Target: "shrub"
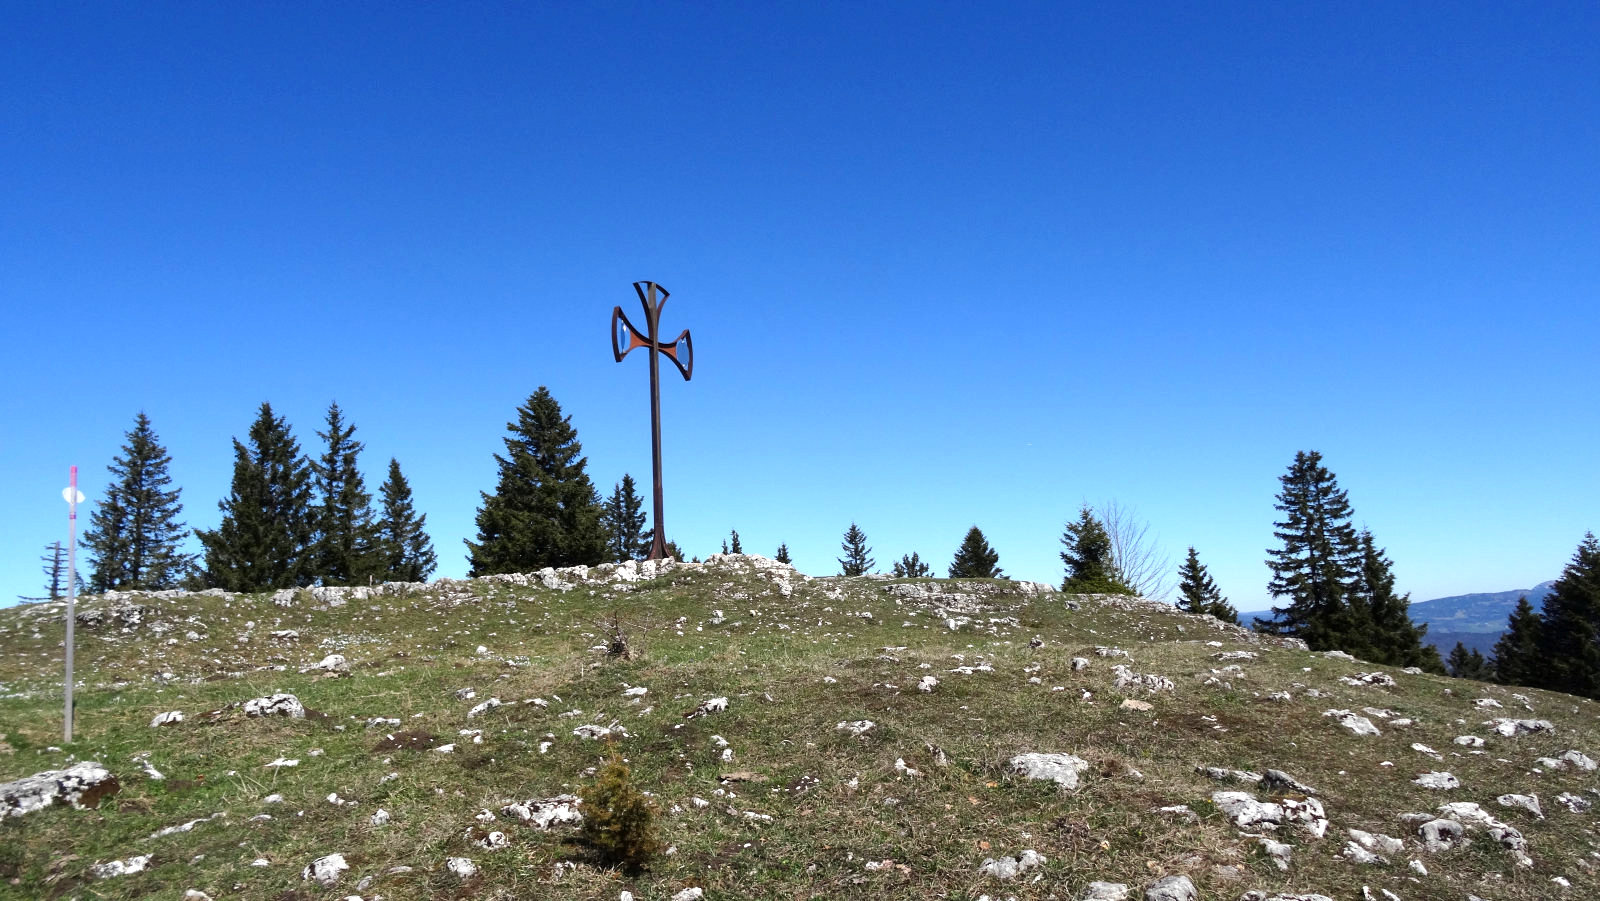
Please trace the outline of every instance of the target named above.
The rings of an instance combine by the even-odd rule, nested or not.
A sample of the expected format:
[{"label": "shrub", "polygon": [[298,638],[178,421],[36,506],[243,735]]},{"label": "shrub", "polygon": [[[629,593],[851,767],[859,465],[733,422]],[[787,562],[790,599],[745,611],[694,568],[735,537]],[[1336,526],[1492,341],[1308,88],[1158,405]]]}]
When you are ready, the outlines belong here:
[{"label": "shrub", "polygon": [[621,864],[632,870],[640,869],[661,850],[656,823],[657,811],[653,803],[631,782],[631,769],[613,749],[611,759],[598,774],[595,782],[581,790],[583,819],[582,834],[586,843],[612,862]]}]

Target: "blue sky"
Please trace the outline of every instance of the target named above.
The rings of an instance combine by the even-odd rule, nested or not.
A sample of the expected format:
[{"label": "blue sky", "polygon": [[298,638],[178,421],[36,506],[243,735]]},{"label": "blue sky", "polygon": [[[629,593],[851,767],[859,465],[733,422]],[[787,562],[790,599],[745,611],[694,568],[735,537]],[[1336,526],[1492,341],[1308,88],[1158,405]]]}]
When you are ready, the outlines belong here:
[{"label": "blue sky", "polygon": [[0,599],[40,592],[39,549],[67,531],[60,489],[75,462],[92,503],[136,413],[145,411],[170,452],[191,527],[215,527],[231,471],[231,447],[264,399],[286,416],[309,452],[330,400],[358,426],[370,488],[394,455],[410,478],[447,576],[462,576],[475,511],[515,406],[546,384],[571,416],[602,491],[629,471],[649,490],[648,396],[643,360],[611,361],[608,314],[645,278],[670,289],[663,330],[694,330],[696,379],[664,381],[668,535],[693,555],[714,552],[731,527],[755,553],[787,542],[804,572],[835,572],[840,535],[853,519],[867,532],[881,568],[913,549],[942,571],[969,525],[982,526],[1012,576],[1058,582],[1061,527],[1083,501],[1134,507],[1176,558],[1192,543],[1240,609],[1263,608],[1277,481],[1299,449],[1320,449],[1415,598],[1529,586],[1557,575],[1586,530],[1600,529],[1596,338],[1600,312],[1600,13],[1593,4],[1153,4],[1105,9],[1059,4],[0,4],[0,295],[7,337],[0,372]]}]

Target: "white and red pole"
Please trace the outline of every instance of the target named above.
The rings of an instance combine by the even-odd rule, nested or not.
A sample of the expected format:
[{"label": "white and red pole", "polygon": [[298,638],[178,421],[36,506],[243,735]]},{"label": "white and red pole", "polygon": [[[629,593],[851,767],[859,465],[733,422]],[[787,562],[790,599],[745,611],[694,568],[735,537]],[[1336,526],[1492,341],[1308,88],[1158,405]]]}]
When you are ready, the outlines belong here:
[{"label": "white and red pole", "polygon": [[67,743],[72,742],[73,719],[75,595],[75,559],[77,503],[84,498],[78,490],[78,467],[74,464],[70,469],[70,484],[63,494],[69,505],[69,552],[67,580],[68,584],[67,599],[65,645],[64,738]]}]

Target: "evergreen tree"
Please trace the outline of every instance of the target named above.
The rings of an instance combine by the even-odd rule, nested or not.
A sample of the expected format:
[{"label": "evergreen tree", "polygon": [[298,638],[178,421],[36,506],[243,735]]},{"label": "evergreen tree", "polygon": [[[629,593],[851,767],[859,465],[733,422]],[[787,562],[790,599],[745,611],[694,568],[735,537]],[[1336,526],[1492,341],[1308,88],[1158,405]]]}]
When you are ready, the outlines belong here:
[{"label": "evergreen tree", "polygon": [[518,420],[507,425],[509,436],[504,439],[507,456],[495,455],[499,473],[495,494],[482,494],[483,502],[476,515],[477,541],[467,540],[471,577],[508,572],[531,572],[542,568],[598,564],[606,558],[606,536],[600,521],[599,497],[589,479],[575,428],[546,387],[542,386],[517,410]]},{"label": "evergreen tree", "polygon": [[[59,541],[44,546],[44,552],[40,559],[45,580],[45,597],[33,597],[17,596],[20,601],[51,601],[66,598],[68,585],[67,572],[68,553]],[[75,588],[80,593],[86,591],[86,584],[80,575],[74,574]]]},{"label": "evergreen tree", "polygon": [[1544,599],[1537,646],[1542,669],[1537,686],[1591,698],[1600,698],[1600,543],[1590,532],[1580,544],[1573,558]]},{"label": "evergreen tree", "polygon": [[1436,649],[1423,641],[1429,626],[1414,623],[1409,616],[1409,594],[1397,595],[1391,562],[1383,549],[1377,547],[1370,530],[1363,530],[1359,535],[1360,566],[1356,569],[1349,592],[1351,621],[1360,629],[1350,639],[1365,653],[1347,649],[1369,661],[1402,667],[1413,666],[1441,674],[1445,669]]},{"label": "evergreen tree", "polygon": [[970,528],[955,555],[948,572],[950,578],[1003,578],[1002,570],[998,566],[998,553],[991,548],[981,530],[975,525]]},{"label": "evergreen tree", "polygon": [[1544,668],[1538,652],[1540,625],[1540,617],[1524,595],[1519,599],[1515,608],[1508,618],[1508,629],[1497,641],[1493,650],[1493,661],[1496,681],[1510,685],[1535,686],[1540,683]]},{"label": "evergreen tree", "polygon": [[859,576],[870,572],[876,563],[870,556],[871,548],[867,546],[865,535],[853,521],[840,544],[845,553],[845,557],[837,558],[842,568],[842,576]]},{"label": "evergreen tree", "polygon": [[235,461],[230,495],[217,504],[224,515],[216,531],[195,531],[204,548],[203,584],[232,591],[251,591],[311,585],[315,576],[315,525],[312,505],[311,470],[285,420],[273,414],[270,404],[264,402],[249,432],[249,447],[234,439]]},{"label": "evergreen tree", "polygon": [[731,534],[729,546],[729,552],[733,554],[743,554],[742,545],[737,530],[731,530]]},{"label": "evergreen tree", "polygon": [[[690,559],[684,555],[674,541],[668,539],[664,544],[665,556],[681,562]],[[654,541],[654,528],[643,532],[641,558],[647,558]],[[692,562],[700,562],[697,556]]]},{"label": "evergreen tree", "polygon": [[182,509],[179,488],[167,490],[172,481],[168,469],[171,459],[152,428],[147,415],[139,413],[119,456],[107,468],[112,477],[109,489],[92,514],[90,528],[83,534],[83,543],[92,558],[90,591],[127,590],[162,590],[176,588],[193,567],[194,556],[181,553],[179,547],[188,530],[178,519]]},{"label": "evergreen tree", "polygon": [[901,559],[892,565],[892,575],[898,578],[922,578],[931,577],[932,573],[930,566],[921,560],[917,552],[913,552],[908,555],[903,555]]},{"label": "evergreen tree", "polygon": [[1177,608],[1189,613],[1211,615],[1222,621],[1238,625],[1238,613],[1222,594],[1204,564],[1200,562],[1195,547],[1189,546],[1187,558],[1178,571],[1180,581]]},{"label": "evergreen tree", "polygon": [[1483,681],[1491,681],[1494,674],[1492,666],[1479,650],[1474,649],[1469,652],[1462,642],[1458,641],[1448,656],[1448,666],[1450,674],[1455,677]]},{"label": "evergreen tree", "polygon": [[319,461],[311,461],[316,492],[320,502],[315,511],[319,535],[316,553],[316,574],[326,585],[348,585],[362,581],[369,575],[382,575],[385,567],[377,556],[369,495],[356,460],[365,445],[353,438],[356,426],[345,422],[341,408],[334,401],[327,411],[327,432],[316,432],[325,442],[325,449]]},{"label": "evergreen tree", "polygon": [[636,489],[636,484],[631,475],[625,473],[621,482],[616,485],[602,512],[602,522],[607,534],[607,557],[612,563],[644,558],[649,552],[651,543],[645,536],[646,515],[643,511],[643,502]]},{"label": "evergreen tree", "polygon": [[776,552],[775,560],[780,563],[788,564],[792,564],[789,551],[787,547],[786,543],[781,543]]},{"label": "evergreen tree", "polygon": [[1339,489],[1334,475],[1322,465],[1320,453],[1300,451],[1286,474],[1280,477],[1282,487],[1274,505],[1285,517],[1275,524],[1275,536],[1283,546],[1270,550],[1267,563],[1273,574],[1267,589],[1274,598],[1288,598],[1288,605],[1274,608],[1272,620],[1256,620],[1257,630],[1304,639],[1312,650],[1351,650],[1368,631],[1360,607],[1353,612],[1348,599],[1348,587],[1361,562],[1359,543],[1350,521],[1351,509],[1346,492]]},{"label": "evergreen tree", "polygon": [[1113,561],[1112,543],[1109,534],[1087,504],[1080,509],[1079,519],[1067,524],[1061,542],[1066,549],[1059,554],[1066,568],[1066,576],[1062,586],[1063,592],[1080,593],[1133,594],[1132,590],[1121,577]]},{"label": "evergreen tree", "polygon": [[426,530],[426,514],[418,515],[413,506],[411,489],[397,461],[391,457],[387,477],[380,487],[381,513],[373,528],[372,555],[377,564],[378,575],[385,581],[410,582],[425,582],[435,569],[437,558]]}]

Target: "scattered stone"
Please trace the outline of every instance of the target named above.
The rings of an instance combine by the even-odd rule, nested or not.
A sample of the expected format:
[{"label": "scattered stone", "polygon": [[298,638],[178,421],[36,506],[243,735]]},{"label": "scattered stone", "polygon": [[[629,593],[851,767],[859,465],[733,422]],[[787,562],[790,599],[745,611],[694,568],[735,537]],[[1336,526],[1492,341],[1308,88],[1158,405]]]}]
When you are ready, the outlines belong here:
[{"label": "scattered stone", "polygon": [[1510,737],[1523,734],[1554,731],[1554,725],[1547,720],[1523,719],[1501,717],[1482,723],[1503,736]]},{"label": "scattered stone", "polygon": [[1252,890],[1241,895],[1238,901],[1335,901],[1328,896],[1316,893],[1295,893],[1291,894],[1275,893],[1259,890]]},{"label": "scattered stone", "polygon": [[692,718],[726,711],[728,704],[728,697],[714,697],[703,702],[690,712],[685,714],[685,718]]},{"label": "scattered stone", "polygon": [[1459,788],[1461,784],[1460,780],[1449,772],[1433,771],[1421,775],[1412,781],[1416,784],[1428,789],[1445,790]]},{"label": "scattered stone", "polygon": [[557,826],[577,825],[582,823],[583,817],[579,809],[581,802],[577,795],[563,794],[547,798],[515,802],[502,808],[501,813],[518,819],[538,829],[547,830]]},{"label": "scattered stone", "polygon": [[102,798],[115,794],[120,788],[118,781],[104,766],[96,762],[84,761],[72,765],[63,770],[45,771],[13,781],[0,784],[0,819],[26,814],[59,803],[68,803],[78,810],[96,807]]},{"label": "scattered stone", "polygon": [[1135,711],[1149,711],[1153,709],[1153,705],[1147,702],[1130,698],[1123,701],[1120,706],[1121,709]]},{"label": "scattered stone", "polygon": [[1328,825],[1324,808],[1318,799],[1309,797],[1302,800],[1285,798],[1278,802],[1260,802],[1250,793],[1234,791],[1219,791],[1212,794],[1212,802],[1240,829],[1256,826],[1274,828],[1286,825],[1297,825],[1316,838],[1324,837]]},{"label": "scattered stone", "polygon": [[1561,770],[1570,767],[1586,772],[1593,772],[1597,767],[1596,762],[1578,750],[1568,750],[1556,758],[1540,758],[1538,763],[1548,769]]},{"label": "scattered stone", "polygon": [[386,825],[391,821],[391,816],[387,810],[380,808],[371,815],[370,820],[371,824],[375,827],[381,827]]},{"label": "scattered stone", "polygon": [[152,840],[162,838],[176,834],[190,832],[199,824],[226,817],[226,811],[220,811],[209,816],[195,819],[178,825],[162,828],[148,837]]},{"label": "scattered stone", "polygon": [[175,711],[164,712],[157,715],[153,718],[150,724],[151,728],[180,723],[184,721],[184,714],[180,711]]},{"label": "scattered stone", "polygon": [[640,698],[648,693],[648,687],[637,686],[626,689],[622,694],[626,698]]},{"label": "scattered stone", "polygon": [[1185,804],[1157,808],[1156,812],[1161,813],[1191,823],[1197,824],[1200,819],[1198,814]]},{"label": "scattered stone", "polygon": [[326,656],[320,661],[301,672],[349,672],[349,663],[344,656],[339,654],[331,654]]},{"label": "scattered stone", "polygon": [[1387,864],[1386,860],[1374,853],[1365,849],[1355,841],[1348,841],[1341,854],[1353,862],[1366,865]]},{"label": "scattered stone", "polygon": [[1474,706],[1480,709],[1499,709],[1504,707],[1498,700],[1490,698],[1478,698],[1473,701]]},{"label": "scattered stone", "polygon": [[478,874],[478,867],[471,859],[462,857],[448,857],[445,862],[446,869],[460,880],[466,880]]},{"label": "scattered stone", "polygon": [[1367,718],[1343,709],[1333,709],[1324,711],[1323,717],[1334,717],[1339,724],[1358,735],[1377,736],[1381,734],[1377,727]]},{"label": "scattered stone", "polygon": [[1307,795],[1314,795],[1318,793],[1315,789],[1299,781],[1283,771],[1275,769],[1267,769],[1265,773],[1259,780],[1259,786],[1262,790],[1272,792],[1294,792]]},{"label": "scattered stone", "polygon": [[1455,744],[1467,747],[1478,748],[1482,748],[1485,744],[1485,740],[1480,737],[1469,735],[1463,735],[1457,737],[1453,740]]},{"label": "scattered stone", "polygon": [[933,675],[923,675],[919,681],[917,687],[919,691],[926,692],[931,692],[940,683]]},{"label": "scattered stone", "polygon": [[[1072,657],[1070,664],[1072,671],[1080,671],[1086,669],[1089,665],[1089,659],[1082,657]],[[1115,885],[1112,883],[1100,883],[1107,885]]]},{"label": "scattered stone", "polygon": [[1263,836],[1258,841],[1259,845],[1280,871],[1289,871],[1292,855],[1292,846]]},{"label": "scattered stone", "polygon": [[1365,673],[1359,673],[1354,676],[1339,677],[1342,683],[1353,686],[1372,685],[1386,687],[1396,686],[1395,680],[1387,674],[1379,671]]},{"label": "scattered stone", "polygon": [[1259,784],[1264,777],[1260,774],[1249,771],[1237,770],[1218,767],[1197,767],[1197,771],[1216,781],[1235,781],[1255,785]]},{"label": "scattered stone", "polygon": [[1426,849],[1431,853],[1439,853],[1452,849],[1465,842],[1465,831],[1462,824],[1452,819],[1439,818],[1422,823],[1417,830],[1422,838]]},{"label": "scattered stone", "polygon": [[980,866],[979,873],[1003,881],[1013,879],[1022,874],[1047,862],[1047,858],[1032,849],[1023,851],[1018,857],[1005,856],[1000,858],[986,858]]},{"label": "scattered stone", "polygon": [[1072,754],[1031,752],[1015,756],[1009,760],[1009,771],[1032,780],[1051,780],[1068,790],[1076,789],[1081,774],[1089,769],[1088,762]]},{"label": "scattered stone", "polygon": [[499,850],[509,847],[510,839],[503,831],[491,831],[473,843],[486,850]]},{"label": "scattered stone", "polygon": [[704,895],[703,889],[699,887],[691,887],[681,890],[672,896],[671,901],[699,901]]},{"label": "scattered stone", "polygon": [[1145,901],[1198,901],[1198,893],[1188,875],[1176,875],[1162,878],[1145,887]]},{"label": "scattered stone", "polygon": [[330,887],[339,881],[341,873],[348,870],[349,866],[341,853],[335,853],[317,859],[303,869],[302,874],[302,880],[315,881],[325,887]]},{"label": "scattered stone", "polygon": [[1564,792],[1557,796],[1557,802],[1561,804],[1569,811],[1575,813],[1581,813],[1589,811],[1593,807],[1593,802],[1580,796]]},{"label": "scattered stone", "polygon": [[1497,797],[1497,801],[1501,806],[1522,809],[1532,814],[1542,820],[1544,816],[1539,800],[1536,795],[1513,794],[1504,794]]},{"label": "scattered stone", "polygon": [[467,718],[474,718],[482,715],[495,708],[502,706],[502,703],[498,697],[492,697],[487,700],[476,705],[468,711]]},{"label": "scattered stone", "polygon": [[1335,650],[1323,652],[1323,656],[1328,658],[1344,660],[1353,662],[1357,659],[1346,652]]},{"label": "scattered stone", "polygon": [[1152,691],[1170,691],[1175,689],[1175,683],[1169,678],[1155,674],[1138,674],[1133,672],[1125,665],[1119,664],[1112,667],[1115,677],[1113,688],[1118,690],[1133,689]]},{"label": "scattered stone", "polygon": [[859,720],[855,721],[841,722],[836,725],[835,731],[846,733],[852,736],[860,736],[873,729],[876,725],[873,721],[867,720]]},{"label": "scattered stone", "polygon": [[137,855],[124,860],[114,860],[109,862],[94,864],[90,869],[91,874],[98,879],[112,878],[135,874],[145,870],[151,858],[151,855]]},{"label": "scattered stone", "polygon": [[1089,884],[1081,901],[1127,901],[1129,890],[1127,884],[1098,881]]},{"label": "scattered stone", "polygon": [[279,715],[297,719],[306,717],[306,709],[295,695],[283,693],[246,700],[242,706],[246,717],[261,717]]},{"label": "scattered stone", "polygon": [[1404,842],[1400,839],[1379,833],[1375,834],[1356,829],[1348,829],[1347,832],[1353,841],[1365,850],[1379,852],[1387,854],[1401,854],[1404,850]]}]

